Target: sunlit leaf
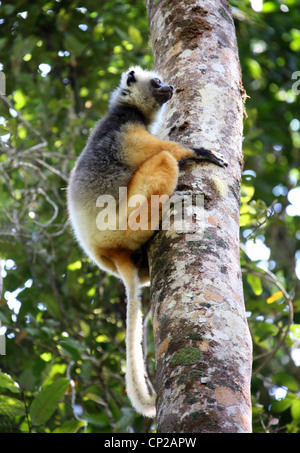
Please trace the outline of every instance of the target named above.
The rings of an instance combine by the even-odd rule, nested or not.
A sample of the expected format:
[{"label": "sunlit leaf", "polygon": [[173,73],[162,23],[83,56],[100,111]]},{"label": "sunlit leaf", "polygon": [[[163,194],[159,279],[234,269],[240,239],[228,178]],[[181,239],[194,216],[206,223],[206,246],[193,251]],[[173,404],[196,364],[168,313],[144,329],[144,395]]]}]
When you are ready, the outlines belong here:
[{"label": "sunlit leaf", "polygon": [[250,57],[247,61],[249,68],[249,70],[251,74],[254,79],[259,79],[262,75],[262,70],[260,65],[259,62],[251,58]]},{"label": "sunlit leaf", "polygon": [[75,421],[70,421],[66,422],[61,426],[57,428],[52,432],[54,433],[77,433],[80,428],[87,426],[87,422],[86,422],[82,420],[73,420]]},{"label": "sunlit leaf", "polygon": [[257,276],[250,274],[247,275],[247,280],[251,287],[254,293],[254,294],[259,295],[262,293],[262,288],[261,279]]},{"label": "sunlit leaf", "polygon": [[0,395],[0,413],[1,415],[14,416],[21,416],[25,415],[25,411],[26,413],[24,402],[8,396],[4,395]]},{"label": "sunlit leaf", "polygon": [[241,201],[242,203],[246,203],[250,201],[252,198],[254,194],[255,190],[254,186],[242,185],[241,192]]},{"label": "sunlit leaf", "polygon": [[275,293],[271,296],[267,298],[266,302],[269,304],[270,304],[278,300],[283,298],[283,294],[282,291],[279,291]]},{"label": "sunlit leaf", "polygon": [[17,89],[14,94],[14,105],[16,109],[17,110],[23,109],[21,108],[24,107],[26,103],[26,99],[24,93],[19,89]]},{"label": "sunlit leaf", "polygon": [[143,40],[141,35],[138,29],[135,27],[131,25],[130,25],[128,29],[128,33],[132,41],[136,46],[140,46],[142,44]]},{"label": "sunlit leaf", "polygon": [[10,376],[4,373],[0,373],[0,388],[9,390],[10,391],[13,393],[20,393],[20,390],[18,385],[13,380]]},{"label": "sunlit leaf", "polygon": [[275,11],[278,7],[275,1],[264,1],[263,4],[263,12],[266,13],[270,13]]},{"label": "sunlit leaf", "polygon": [[82,267],[82,262],[79,260],[73,263],[68,264],[68,269],[72,271],[81,269]]},{"label": "sunlit leaf", "polygon": [[293,38],[290,44],[290,48],[294,51],[296,51],[296,52],[300,50],[300,30],[294,28],[294,29],[291,30],[292,38]]},{"label": "sunlit leaf", "polygon": [[300,420],[300,398],[298,398],[294,400],[291,407],[291,414],[293,418],[293,419]]}]

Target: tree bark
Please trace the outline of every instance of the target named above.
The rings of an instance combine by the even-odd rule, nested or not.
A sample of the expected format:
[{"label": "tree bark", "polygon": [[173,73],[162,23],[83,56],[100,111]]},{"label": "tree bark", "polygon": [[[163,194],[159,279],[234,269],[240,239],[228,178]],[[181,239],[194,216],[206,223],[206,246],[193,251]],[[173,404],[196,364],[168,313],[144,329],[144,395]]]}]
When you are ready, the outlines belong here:
[{"label": "tree bark", "polygon": [[160,231],[154,237],[149,248],[153,319],[156,361],[157,430],[164,433],[251,432],[250,382],[252,359],[252,344],[245,314],[239,252],[239,229],[240,185],[243,162],[242,151],[243,91],[234,24],[227,0],[146,0],[155,65],[165,82],[175,87],[175,96],[168,104],[160,136],[195,148],[202,147],[219,152],[229,161],[227,168],[187,161],[182,168],[177,190],[183,195],[204,194],[204,207],[194,207],[194,217],[201,218],[198,233],[188,235],[174,231]]}]

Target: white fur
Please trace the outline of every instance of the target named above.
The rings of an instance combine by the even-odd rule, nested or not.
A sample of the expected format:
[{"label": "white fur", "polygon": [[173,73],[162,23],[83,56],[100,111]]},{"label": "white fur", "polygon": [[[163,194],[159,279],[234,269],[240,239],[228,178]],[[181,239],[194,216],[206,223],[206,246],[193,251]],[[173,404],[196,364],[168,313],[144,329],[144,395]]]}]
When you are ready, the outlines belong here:
[{"label": "white fur", "polygon": [[[157,78],[161,79],[161,76],[157,72],[145,70],[138,66],[134,66],[122,74],[120,86],[114,90],[111,95],[109,105],[110,109],[114,107],[116,104],[125,103],[129,105],[138,106],[140,110],[144,113],[148,120],[152,123],[155,121],[158,114],[161,109],[161,107],[155,100],[152,95],[150,88],[150,80],[153,78]],[[128,87],[127,82],[128,75],[130,71],[134,71],[134,76],[137,81],[129,86]],[[126,97],[121,94],[123,90],[129,90],[129,93]]]},{"label": "white fur", "polygon": [[153,418],[156,413],[155,404],[156,394],[150,396],[146,382],[146,372],[143,355],[142,342],[143,323],[138,290],[139,282],[136,274],[134,284],[129,288],[127,288],[127,310],[126,357],[126,389],[129,397],[133,405],[138,412],[145,416]]},{"label": "white fur", "polygon": [[[133,281],[129,281],[120,269],[120,275],[114,274],[117,276],[122,276],[125,284],[127,295],[127,314],[126,343],[126,387],[127,393],[133,405],[137,411],[145,416],[153,418],[156,412],[155,407],[156,394],[150,397],[145,377],[147,374],[144,362],[142,343],[142,335],[143,327],[142,316],[139,297],[139,289],[140,283],[137,274],[134,275]],[[77,209],[69,196],[68,204],[70,220],[76,237],[81,246],[88,256],[102,269],[112,274],[112,270],[106,268],[103,262],[100,262],[93,252],[93,249],[90,243],[95,235],[100,234],[96,228],[96,222],[94,217],[88,217],[87,212]],[[110,233],[108,230],[108,243],[111,243]],[[105,233],[102,232],[103,242],[105,241]]]}]

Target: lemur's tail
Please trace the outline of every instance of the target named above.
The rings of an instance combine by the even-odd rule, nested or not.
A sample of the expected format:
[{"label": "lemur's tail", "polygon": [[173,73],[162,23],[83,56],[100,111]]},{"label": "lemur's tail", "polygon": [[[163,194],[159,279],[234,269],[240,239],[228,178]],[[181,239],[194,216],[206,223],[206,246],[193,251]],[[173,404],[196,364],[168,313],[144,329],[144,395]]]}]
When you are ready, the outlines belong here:
[{"label": "lemur's tail", "polygon": [[142,316],[139,295],[139,290],[140,284],[137,271],[128,253],[123,254],[121,253],[115,261],[117,268],[125,284],[127,295],[127,312],[126,345],[126,387],[127,393],[133,405],[138,412],[147,417],[155,417],[156,412],[155,407],[156,394],[150,396],[146,380],[147,375],[144,362],[142,344],[142,333],[143,329]]}]

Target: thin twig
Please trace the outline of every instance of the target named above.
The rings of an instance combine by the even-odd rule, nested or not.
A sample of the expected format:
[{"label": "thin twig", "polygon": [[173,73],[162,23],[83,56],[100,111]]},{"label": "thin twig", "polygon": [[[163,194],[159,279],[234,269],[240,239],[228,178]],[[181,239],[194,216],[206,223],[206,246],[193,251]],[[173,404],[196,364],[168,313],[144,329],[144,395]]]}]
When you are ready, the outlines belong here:
[{"label": "thin twig", "polygon": [[43,228],[47,228],[56,218],[58,214],[59,210],[58,206],[57,205],[47,194],[42,188],[38,188],[37,191],[38,193],[43,195],[48,203],[52,206],[54,210],[54,214],[52,216],[49,221],[44,224],[41,223],[33,219],[34,223]]},{"label": "thin twig", "polygon": [[276,198],[272,203],[267,209],[266,214],[266,218],[261,222],[256,225],[253,229],[245,238],[245,240],[249,239],[253,234],[265,224],[274,213],[273,207],[278,201]]},{"label": "thin twig", "polygon": [[38,158],[33,159],[57,175],[65,181],[68,181],[68,177],[66,176],[61,172],[50,165],[48,164],[44,161]]}]

